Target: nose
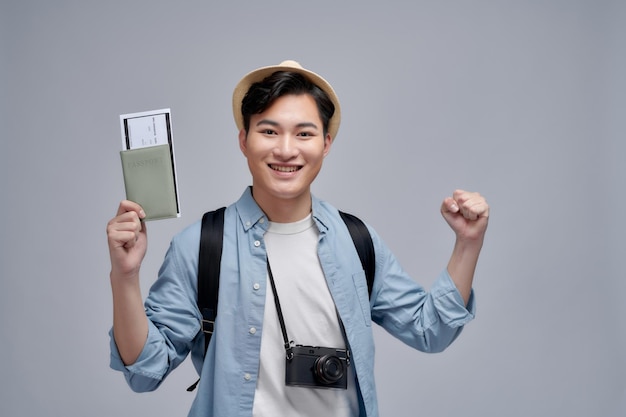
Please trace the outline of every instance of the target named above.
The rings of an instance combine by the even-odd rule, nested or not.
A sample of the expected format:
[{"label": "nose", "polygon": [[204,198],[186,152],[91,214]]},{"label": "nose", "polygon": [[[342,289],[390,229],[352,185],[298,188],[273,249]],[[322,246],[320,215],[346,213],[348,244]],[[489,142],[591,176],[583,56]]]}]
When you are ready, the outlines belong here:
[{"label": "nose", "polygon": [[278,139],[274,151],[274,155],[284,160],[288,160],[298,155],[299,151],[297,144],[297,139],[293,135],[289,134],[282,134]]}]

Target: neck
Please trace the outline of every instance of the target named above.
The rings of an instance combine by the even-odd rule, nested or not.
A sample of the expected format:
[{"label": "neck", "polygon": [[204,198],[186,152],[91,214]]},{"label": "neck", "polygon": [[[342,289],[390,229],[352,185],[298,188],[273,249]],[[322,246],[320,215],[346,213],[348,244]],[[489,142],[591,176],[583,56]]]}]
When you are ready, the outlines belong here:
[{"label": "neck", "polygon": [[271,196],[267,196],[253,188],[252,193],[255,201],[267,216],[270,221],[278,223],[292,223],[303,219],[312,211],[312,198],[310,192],[306,193],[298,198],[282,199],[276,198]]}]

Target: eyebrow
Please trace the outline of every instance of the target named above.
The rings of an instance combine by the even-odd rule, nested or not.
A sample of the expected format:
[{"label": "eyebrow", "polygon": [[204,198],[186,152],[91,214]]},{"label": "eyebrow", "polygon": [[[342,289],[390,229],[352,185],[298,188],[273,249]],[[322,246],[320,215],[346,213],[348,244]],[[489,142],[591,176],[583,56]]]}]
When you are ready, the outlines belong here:
[{"label": "eyebrow", "polygon": [[[276,127],[279,127],[280,125],[279,123],[270,119],[263,119],[256,123],[257,127],[261,125],[266,124]],[[299,123],[295,126],[298,128],[307,128],[307,127],[311,128],[318,129],[318,127],[315,123],[311,122],[301,122],[303,123]]]}]

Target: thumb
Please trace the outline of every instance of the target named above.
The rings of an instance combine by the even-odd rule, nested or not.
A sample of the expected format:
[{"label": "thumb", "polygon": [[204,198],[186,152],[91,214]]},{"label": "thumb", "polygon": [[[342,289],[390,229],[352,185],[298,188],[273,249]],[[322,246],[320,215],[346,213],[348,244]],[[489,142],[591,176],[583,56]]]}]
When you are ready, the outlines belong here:
[{"label": "thumb", "polygon": [[441,207],[441,212],[445,217],[446,215],[447,214],[454,214],[458,213],[460,209],[458,205],[455,200],[451,197],[446,197],[443,201]]}]

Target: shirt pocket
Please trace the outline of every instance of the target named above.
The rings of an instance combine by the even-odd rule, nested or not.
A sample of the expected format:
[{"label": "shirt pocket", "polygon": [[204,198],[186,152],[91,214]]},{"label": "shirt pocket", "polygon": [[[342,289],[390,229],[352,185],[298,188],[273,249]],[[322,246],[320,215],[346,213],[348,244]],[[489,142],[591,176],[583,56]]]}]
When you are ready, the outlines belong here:
[{"label": "shirt pocket", "polygon": [[354,308],[355,314],[357,310],[360,310],[364,321],[364,323],[367,327],[371,327],[371,314],[368,289],[366,277],[365,272],[362,270],[358,272],[353,274],[352,278],[355,290],[356,297],[360,308]]}]

